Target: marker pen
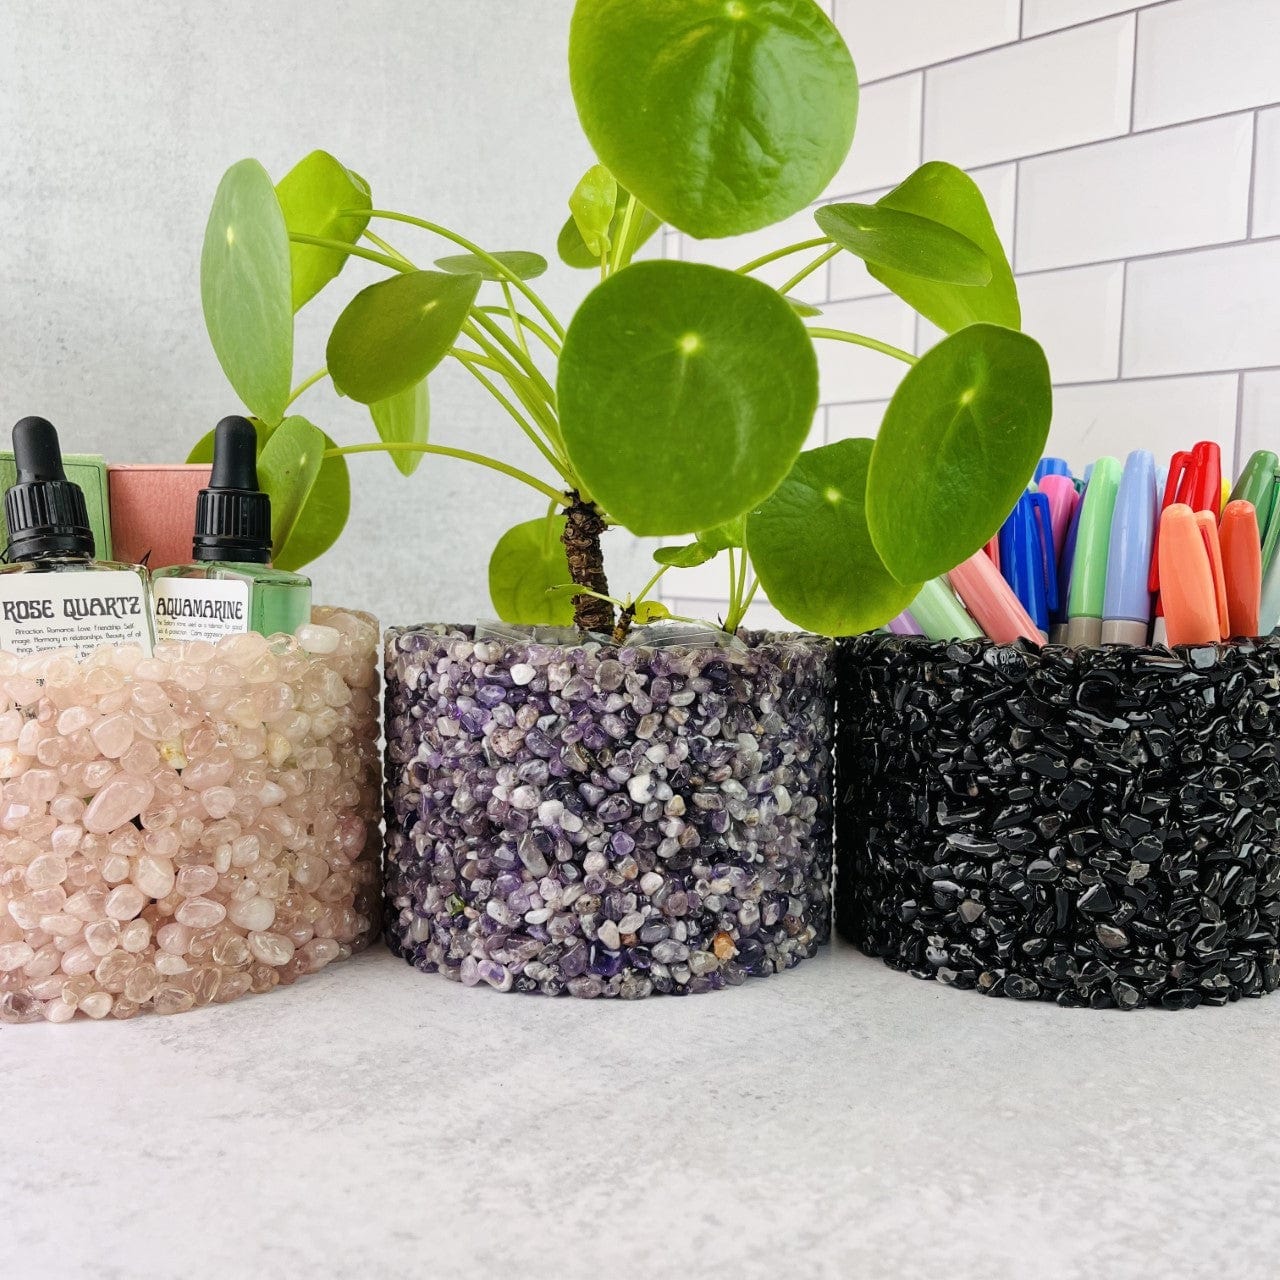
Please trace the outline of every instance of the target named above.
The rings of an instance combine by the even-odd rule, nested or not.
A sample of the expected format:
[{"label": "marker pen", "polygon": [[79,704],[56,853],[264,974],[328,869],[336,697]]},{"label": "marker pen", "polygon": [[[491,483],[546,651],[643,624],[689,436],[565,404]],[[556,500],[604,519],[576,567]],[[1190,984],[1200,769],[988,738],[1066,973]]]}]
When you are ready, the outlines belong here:
[{"label": "marker pen", "polygon": [[1224,509],[1219,531],[1229,614],[1228,637],[1253,637],[1258,635],[1261,581],[1261,552],[1256,511],[1252,503],[1246,500],[1232,500]]},{"label": "marker pen", "polygon": [[957,598],[949,584],[942,577],[925,582],[909,607],[910,614],[928,638],[933,641],[979,639],[984,637],[984,633]]},{"label": "marker pen", "polygon": [[947,577],[966,607],[990,639],[997,643],[1010,643],[1023,636],[1039,645],[1045,644],[1045,636],[1036,626],[1012,590],[984,553],[980,551],[949,573]]},{"label": "marker pen", "polygon": [[1145,645],[1148,637],[1152,606],[1148,577],[1153,552],[1157,501],[1154,457],[1147,450],[1135,450],[1128,455],[1119,487],[1110,531],[1104,597],[1101,642],[1105,644]]},{"label": "marker pen", "polygon": [[1121,477],[1121,465],[1115,457],[1105,456],[1095,461],[1089,484],[1082,502],[1079,530],[1070,580],[1066,643],[1073,647],[1095,647],[1101,643],[1104,600],[1111,525]]},{"label": "marker pen", "polygon": [[1216,589],[1202,534],[1191,507],[1175,502],[1162,513],[1157,551],[1166,610],[1167,641],[1169,645],[1217,643],[1221,638]]}]

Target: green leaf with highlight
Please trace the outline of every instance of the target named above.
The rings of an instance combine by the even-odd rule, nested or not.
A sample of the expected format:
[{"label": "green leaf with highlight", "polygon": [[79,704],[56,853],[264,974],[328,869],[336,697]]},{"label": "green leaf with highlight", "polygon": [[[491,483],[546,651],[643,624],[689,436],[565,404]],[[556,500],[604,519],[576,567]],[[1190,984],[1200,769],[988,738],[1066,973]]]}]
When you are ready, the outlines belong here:
[{"label": "green leaf with highlight", "polygon": [[[598,252],[593,254],[586,244],[574,217],[570,216],[562,228],[557,243],[557,253],[565,264],[576,269],[599,269],[602,255]],[[633,231],[633,242],[638,250],[662,227],[662,221],[650,210],[641,205],[640,224],[638,230]],[[619,187],[616,207],[608,228],[607,238],[611,246],[620,234],[629,193]]]},{"label": "green leaf with highlight", "polygon": [[925,279],[885,264],[868,263],[869,272],[938,327],[950,333],[974,323],[989,323],[1016,329],[1021,326],[1021,314],[1013,274],[980,189],[964,171],[942,162],[929,162],[878,202],[878,207],[914,214],[949,228],[975,244],[987,257],[991,275],[986,284],[967,284]]},{"label": "green leaf with highlight", "polygon": [[992,266],[985,252],[971,240],[939,222],[883,205],[847,203],[823,206],[814,213],[818,227],[839,246],[872,265],[929,280],[969,286],[983,286],[992,280]]},{"label": "green leaf with highlight", "polygon": [[201,298],[205,322],[213,348],[226,377],[249,411],[270,424],[278,422],[284,415],[291,389],[294,338],[290,246],[283,213],[269,176],[257,160],[245,159],[229,167],[218,186],[206,229],[201,260]]},{"label": "green leaf with highlight", "polygon": [[789,474],[772,496],[746,520],[747,549],[769,600],[789,620],[804,629],[830,635],[850,635],[878,627],[906,609],[919,587],[901,584],[890,575],[873,546],[866,519],[865,498],[873,441],[853,438],[802,453]]},{"label": "green leaf with highlight", "polygon": [[848,153],[857,112],[858,85],[852,57],[832,22],[813,0],[577,0],[570,28],[569,59],[571,87],[582,126],[601,162],[659,218],[697,237],[725,237],[779,222],[820,197]]},{"label": "green leaf with highlight", "polygon": [[341,394],[365,404],[386,400],[427,377],[454,345],[482,283],[480,274],[455,275],[445,272],[416,271],[397,275],[367,287],[352,299],[334,325],[327,347],[327,365],[334,384]]},{"label": "green leaf with highlight", "polygon": [[[471,253],[449,256],[436,260],[435,265],[447,273],[458,275],[478,275],[487,281],[495,282],[509,280],[508,276],[499,271],[487,258]],[[526,251],[497,251],[488,256],[499,263],[520,280],[531,280],[545,273],[548,267],[547,259],[538,254]]]},{"label": "green leaf with highlight", "polygon": [[489,567],[489,586],[492,602],[501,620],[516,625],[572,625],[574,617],[573,596],[563,589],[573,585],[562,539],[566,521],[561,514],[517,524],[502,536],[492,554]]},{"label": "green leaf with highlight", "polygon": [[949,336],[929,351],[908,372],[887,408],[872,454],[867,486],[867,521],[876,550],[891,574],[901,583],[919,583],[951,570],[994,537],[1031,478],[1047,439],[1052,411],[1050,372],[1043,351],[1033,339],[1013,329],[978,323]]},{"label": "green leaf with highlight", "polygon": [[[428,383],[425,379],[384,400],[375,402],[368,407],[380,439],[385,443],[426,444],[429,437],[430,407]],[[389,454],[399,471],[406,476],[413,474],[425,457],[423,453],[397,449]]]},{"label": "green leaf with highlight", "polygon": [[[288,231],[355,244],[367,228],[372,202],[368,183],[325,151],[317,150],[304,157],[275,187]],[[350,255],[334,249],[291,242],[292,303],[295,313],[342,271]]]},{"label": "green leaf with highlight", "polygon": [[704,530],[745,513],[769,495],[790,469],[811,428],[818,397],[817,360],[810,337],[787,302],[763,283],[719,268],[670,260],[638,263],[608,279],[589,295],[570,324],[559,364],[558,398],[564,442],[576,472],[609,514],[639,535],[674,535]]}]

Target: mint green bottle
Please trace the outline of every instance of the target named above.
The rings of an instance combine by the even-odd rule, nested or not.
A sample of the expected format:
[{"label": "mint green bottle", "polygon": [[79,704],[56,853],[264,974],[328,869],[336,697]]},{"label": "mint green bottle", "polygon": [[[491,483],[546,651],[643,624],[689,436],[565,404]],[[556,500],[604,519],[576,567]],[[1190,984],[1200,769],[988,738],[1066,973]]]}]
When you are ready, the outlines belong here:
[{"label": "mint green bottle", "polygon": [[198,494],[192,564],[157,569],[152,576],[157,641],[215,641],[227,634],[257,632],[265,636],[292,632],[311,619],[311,582],[307,577],[271,568],[271,499],[259,489],[256,466],[257,436],[251,422],[233,415],[220,421],[215,430],[213,470],[209,486]]}]

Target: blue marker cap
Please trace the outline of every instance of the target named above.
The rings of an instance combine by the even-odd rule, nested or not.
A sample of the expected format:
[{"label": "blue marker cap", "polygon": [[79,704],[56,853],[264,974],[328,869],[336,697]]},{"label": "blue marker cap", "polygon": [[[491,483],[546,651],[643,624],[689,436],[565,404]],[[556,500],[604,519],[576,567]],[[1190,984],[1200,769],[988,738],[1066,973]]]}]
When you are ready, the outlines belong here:
[{"label": "blue marker cap", "polygon": [[1040,631],[1048,632],[1050,611],[1058,605],[1058,585],[1048,496],[1041,493],[1026,493],[1021,495],[1012,513],[999,532],[1001,572]]},{"label": "blue marker cap", "polygon": [[1119,486],[1110,534],[1104,601],[1102,643],[1146,644],[1152,614],[1152,600],[1148,582],[1160,496],[1156,486],[1156,468],[1152,454],[1145,450],[1135,450],[1128,455]]},{"label": "blue marker cap", "polygon": [[1061,475],[1070,477],[1072,473],[1069,464],[1065,459],[1047,456],[1042,458],[1036,467],[1033,479],[1037,483],[1046,475]]}]

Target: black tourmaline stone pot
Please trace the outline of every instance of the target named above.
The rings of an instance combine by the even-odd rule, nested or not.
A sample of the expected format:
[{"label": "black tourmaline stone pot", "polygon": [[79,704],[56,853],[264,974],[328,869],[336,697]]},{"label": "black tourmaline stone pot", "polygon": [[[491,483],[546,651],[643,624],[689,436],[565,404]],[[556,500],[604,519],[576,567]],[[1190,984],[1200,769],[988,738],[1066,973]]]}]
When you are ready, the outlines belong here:
[{"label": "black tourmaline stone pot", "polygon": [[828,939],[830,914],[833,681],[830,643],[813,637],[745,633],[738,647],[620,647],[594,642],[563,646],[522,639],[476,639],[473,628],[426,626],[392,631],[386,639],[387,779],[386,931],[391,949],[421,969],[496,988],[587,997],[703,992],[792,967]]},{"label": "black tourmaline stone pot", "polygon": [[1280,817],[1280,642],[1184,649],[1112,648],[1076,651],[869,635],[840,643],[836,921],[839,934],[896,968],[962,988],[1072,1006],[1182,1008],[1265,994],[1280,982],[1280,861],[1277,832]]}]

